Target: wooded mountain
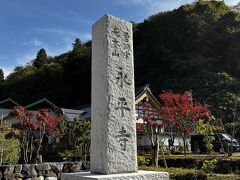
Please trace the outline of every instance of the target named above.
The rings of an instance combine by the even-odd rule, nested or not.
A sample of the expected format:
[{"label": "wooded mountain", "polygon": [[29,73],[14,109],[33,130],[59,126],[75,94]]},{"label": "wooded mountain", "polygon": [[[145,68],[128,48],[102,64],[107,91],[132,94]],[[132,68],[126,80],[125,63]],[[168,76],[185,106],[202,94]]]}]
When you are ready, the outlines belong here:
[{"label": "wooded mountain", "polygon": [[[161,13],[152,16],[138,24],[134,23],[134,40],[135,72],[136,88],[148,83],[156,96],[164,90],[171,90],[175,92],[191,91],[194,97],[202,102],[210,104],[213,112],[216,117],[222,117],[227,121],[231,121],[235,104],[240,105],[239,85],[240,73],[240,25],[239,14],[226,5],[221,1],[199,1],[192,4],[185,5],[175,10]],[[44,49],[40,50],[31,65],[27,65],[23,67],[16,67],[13,73],[8,76],[4,82],[0,82],[0,95],[1,99],[9,97],[24,105],[28,104],[45,97],[59,106],[71,108],[88,103],[90,103],[91,91],[91,41],[83,43],[77,38],[73,45],[73,50],[55,57],[49,57]]]}]

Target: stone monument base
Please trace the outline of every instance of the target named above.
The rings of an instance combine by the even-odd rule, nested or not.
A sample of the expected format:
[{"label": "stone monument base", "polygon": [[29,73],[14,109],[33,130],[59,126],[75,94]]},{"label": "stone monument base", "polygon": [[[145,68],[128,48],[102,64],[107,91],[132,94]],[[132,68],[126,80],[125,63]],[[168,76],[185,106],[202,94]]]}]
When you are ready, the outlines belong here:
[{"label": "stone monument base", "polygon": [[139,171],[135,173],[111,174],[109,175],[104,175],[96,174],[89,172],[70,173],[68,173],[62,174],[61,179],[62,180],[126,180],[124,179],[129,180],[127,179],[134,180],[169,180],[169,174],[166,172],[147,171]]}]

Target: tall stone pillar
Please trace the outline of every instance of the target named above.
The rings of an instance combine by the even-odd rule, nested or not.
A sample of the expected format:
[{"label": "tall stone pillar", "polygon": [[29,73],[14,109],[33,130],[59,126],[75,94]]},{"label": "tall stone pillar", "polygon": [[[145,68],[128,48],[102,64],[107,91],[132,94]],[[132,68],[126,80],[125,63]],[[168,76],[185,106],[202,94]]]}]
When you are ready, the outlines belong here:
[{"label": "tall stone pillar", "polygon": [[133,172],[137,171],[136,134],[135,100],[134,79],[133,50],[132,24],[131,23],[109,15],[104,15],[99,21],[94,24],[92,32],[92,87],[91,118],[92,123],[91,142],[91,171],[104,174],[122,173]]}]

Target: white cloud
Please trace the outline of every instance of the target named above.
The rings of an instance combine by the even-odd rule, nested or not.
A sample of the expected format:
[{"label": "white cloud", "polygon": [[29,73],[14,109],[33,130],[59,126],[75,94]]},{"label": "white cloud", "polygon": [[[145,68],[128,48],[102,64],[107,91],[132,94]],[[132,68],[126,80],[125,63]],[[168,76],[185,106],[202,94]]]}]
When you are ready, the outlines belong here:
[{"label": "white cloud", "polygon": [[[30,54],[21,55],[23,56],[18,56],[18,58],[16,58],[15,63],[10,65],[6,65],[6,63],[3,64],[5,65],[0,65],[0,68],[3,69],[4,73],[5,78],[6,77],[11,73],[12,73],[16,66],[23,66],[28,64],[26,63],[28,63],[35,58],[36,54],[34,53],[28,53]],[[9,58],[5,57],[7,58],[5,59],[9,61]]]},{"label": "white cloud", "polygon": [[143,6],[143,7],[151,9],[154,8],[158,8],[168,10],[170,10],[174,8],[178,5],[179,5],[190,3],[195,1],[193,0],[176,0],[178,1],[170,0],[119,0],[119,3],[123,5]]},{"label": "white cloud", "polygon": [[69,22],[69,21],[77,23],[81,23],[89,25],[93,25],[91,24],[95,23],[91,20],[87,18],[82,16],[76,12],[72,10],[68,10],[70,11],[65,11],[64,15],[63,13],[56,12],[55,10],[55,12],[51,11],[51,16],[55,16],[56,18],[62,20],[60,21],[65,21]]},{"label": "white cloud", "polygon": [[5,63],[10,61],[10,58],[6,56],[2,55],[0,55],[0,63],[1,61],[0,67],[4,72],[4,76],[6,77],[7,76],[13,71],[14,67],[11,65],[5,65],[8,63]]},{"label": "white cloud", "polygon": [[[40,35],[44,34],[44,36],[54,37],[55,38],[50,41],[44,40],[44,43],[38,39],[36,38],[30,41],[24,43],[25,46],[36,46],[34,47],[40,46],[46,49],[48,55],[51,56],[55,56],[68,51],[72,49],[72,44],[76,38],[79,38],[84,42],[88,40],[91,40],[91,33],[89,32],[81,32],[67,29],[55,28],[31,28],[30,31],[35,32]],[[35,52],[30,54],[18,59],[17,58],[17,62],[21,64],[25,64],[30,60],[34,59],[36,55],[37,52],[33,51]],[[32,50],[35,49],[36,51],[36,48],[31,48]]]},{"label": "white cloud", "polygon": [[25,54],[22,56],[17,58],[16,61],[16,65],[18,66],[19,65],[23,66],[27,64],[27,63],[31,63],[29,62],[34,59],[36,57],[36,53],[38,52],[33,52],[31,53]]},{"label": "white cloud", "polygon": [[[177,8],[181,6],[182,5],[192,3],[196,1],[194,0],[119,0],[115,2],[125,6],[135,6],[142,7],[144,10],[142,15],[147,17],[154,14],[159,12],[172,10]],[[225,0],[225,3],[230,6],[235,5],[240,1],[238,0]]]},{"label": "white cloud", "polygon": [[147,4],[151,1],[153,0],[118,0],[119,3],[123,5],[137,5],[138,7],[138,5],[142,6]]},{"label": "white cloud", "polygon": [[59,34],[64,38],[62,39],[69,38],[75,38],[79,37],[82,41],[90,40],[91,38],[91,34],[89,33],[85,33],[69,30],[65,29],[51,28],[38,28],[40,29],[35,29],[36,31],[44,33],[50,33]]},{"label": "white cloud", "polygon": [[33,46],[38,47],[43,46],[43,42],[41,41],[37,38],[34,38],[29,41],[24,42],[23,45],[26,46]]},{"label": "white cloud", "polygon": [[38,47],[42,45],[43,43],[36,38],[34,38],[33,42],[34,46]]},{"label": "white cloud", "polygon": [[1,65],[1,69],[2,69],[4,73],[4,77],[7,77],[12,71],[13,73],[14,67],[2,67]]},{"label": "white cloud", "polygon": [[240,1],[238,0],[225,0],[225,3],[231,6],[234,5],[238,5],[236,4],[240,3]]},{"label": "white cloud", "polygon": [[[88,32],[80,32],[67,29],[55,28],[33,28],[30,30],[38,33],[43,34],[44,34],[51,37],[52,36],[56,37],[56,39],[51,41],[45,42],[44,43],[42,47],[44,47],[46,50],[48,55],[51,56],[55,56],[68,51],[71,50],[72,46],[72,44],[76,38],[80,38],[83,42],[91,39],[91,34]],[[35,54],[37,53],[36,51]]]},{"label": "white cloud", "polygon": [[91,38],[91,34],[89,33],[80,33],[74,32],[76,33],[71,33],[66,36],[62,37],[61,42],[53,42],[53,45],[50,45],[50,43],[47,47],[47,53],[52,56],[55,56],[68,51],[72,49],[72,44],[77,37],[78,37],[83,41],[90,40]]},{"label": "white cloud", "polygon": [[[68,11],[70,19],[73,21],[75,21],[77,23],[83,23],[89,25],[91,25],[95,22],[87,18],[82,17],[81,15],[74,11],[70,10],[71,11]],[[65,18],[67,17],[65,16],[64,16]]]},{"label": "white cloud", "polygon": [[194,2],[194,0],[157,0],[119,0],[118,3],[125,6],[137,6],[143,8],[142,15],[146,17],[154,14],[159,12],[171,10],[177,8],[182,5],[185,4]]}]

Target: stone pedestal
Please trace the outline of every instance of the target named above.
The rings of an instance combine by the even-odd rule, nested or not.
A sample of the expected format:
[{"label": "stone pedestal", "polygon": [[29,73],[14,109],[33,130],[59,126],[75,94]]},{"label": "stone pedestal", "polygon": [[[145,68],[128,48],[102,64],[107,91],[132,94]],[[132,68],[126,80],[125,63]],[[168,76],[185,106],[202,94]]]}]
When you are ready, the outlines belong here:
[{"label": "stone pedestal", "polygon": [[128,180],[126,179],[133,180],[168,180],[169,178],[169,177],[168,173],[164,172],[145,171],[140,171],[136,173],[114,174],[108,175],[102,175],[90,173],[91,172],[73,173],[63,174],[61,179],[64,180]]}]

